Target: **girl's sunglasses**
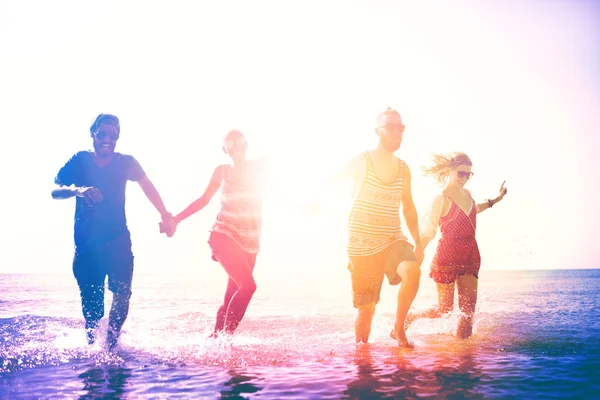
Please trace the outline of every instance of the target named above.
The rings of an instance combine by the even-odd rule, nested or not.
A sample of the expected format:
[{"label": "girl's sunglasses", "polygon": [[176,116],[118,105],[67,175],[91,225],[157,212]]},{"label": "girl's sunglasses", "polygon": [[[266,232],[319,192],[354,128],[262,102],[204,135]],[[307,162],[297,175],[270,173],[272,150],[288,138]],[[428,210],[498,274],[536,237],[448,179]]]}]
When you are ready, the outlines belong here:
[{"label": "girl's sunglasses", "polygon": [[474,174],[473,172],[459,171],[457,171],[457,174],[458,178],[465,178],[470,179]]}]

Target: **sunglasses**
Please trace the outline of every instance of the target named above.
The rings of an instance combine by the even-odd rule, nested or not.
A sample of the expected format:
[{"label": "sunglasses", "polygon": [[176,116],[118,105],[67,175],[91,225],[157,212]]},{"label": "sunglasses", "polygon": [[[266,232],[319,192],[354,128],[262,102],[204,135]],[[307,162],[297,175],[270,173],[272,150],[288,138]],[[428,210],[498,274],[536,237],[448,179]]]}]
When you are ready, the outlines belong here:
[{"label": "sunglasses", "polygon": [[94,134],[95,138],[99,140],[103,140],[108,136],[110,140],[115,141],[119,139],[119,134],[117,133],[112,132],[108,133],[103,131],[99,131]]},{"label": "sunglasses", "polygon": [[458,178],[465,178],[470,179],[474,174],[473,172],[459,171],[457,171],[457,174]]}]

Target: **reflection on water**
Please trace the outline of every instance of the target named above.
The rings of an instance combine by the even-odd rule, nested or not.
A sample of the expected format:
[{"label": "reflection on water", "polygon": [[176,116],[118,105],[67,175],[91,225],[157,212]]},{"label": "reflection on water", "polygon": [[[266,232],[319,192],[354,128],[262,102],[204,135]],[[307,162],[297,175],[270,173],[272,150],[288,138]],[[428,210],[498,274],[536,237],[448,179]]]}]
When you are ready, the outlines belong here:
[{"label": "reflection on water", "polygon": [[[389,348],[387,352],[381,353],[381,348],[375,352],[372,345],[364,345],[356,349],[353,360],[356,365],[356,378],[351,381],[344,392],[344,399],[383,399],[428,397],[443,398],[478,399],[485,398],[478,388],[483,375],[475,360],[472,349],[463,349],[459,352],[430,355],[425,362],[422,357],[415,358],[412,350]],[[420,365],[415,365],[414,360],[418,360]]]},{"label": "reflection on water", "polygon": [[256,377],[242,374],[237,372],[234,370],[229,370],[231,378],[223,384],[223,387],[220,392],[221,394],[221,399],[246,398],[240,395],[256,393],[262,389],[251,382],[256,380]]},{"label": "reflection on water", "polygon": [[370,345],[359,346],[354,356],[354,361],[357,367],[357,377],[347,385],[348,389],[344,393],[344,398],[355,399],[365,398],[382,399],[391,398],[385,394],[384,383],[380,376],[383,375],[383,368],[374,364]]},{"label": "reflection on water", "polygon": [[79,377],[83,382],[82,394],[79,399],[105,399],[120,398],[125,393],[127,381],[132,375],[133,370],[119,366],[105,366],[95,366],[80,374]]}]

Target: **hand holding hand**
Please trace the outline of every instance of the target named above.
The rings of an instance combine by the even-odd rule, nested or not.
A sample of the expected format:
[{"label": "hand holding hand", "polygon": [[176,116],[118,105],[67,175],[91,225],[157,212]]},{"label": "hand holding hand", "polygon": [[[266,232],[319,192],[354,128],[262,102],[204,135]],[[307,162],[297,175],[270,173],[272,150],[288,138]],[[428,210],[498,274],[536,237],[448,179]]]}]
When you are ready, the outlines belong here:
[{"label": "hand holding hand", "polygon": [[424,259],[424,250],[421,245],[417,245],[415,248],[414,253],[418,264],[421,265]]},{"label": "hand holding hand", "polygon": [[176,220],[172,215],[173,214],[169,213],[165,215],[163,215],[162,220],[159,224],[159,229],[160,233],[165,233],[168,237],[172,237],[175,233],[177,225],[177,221]]}]

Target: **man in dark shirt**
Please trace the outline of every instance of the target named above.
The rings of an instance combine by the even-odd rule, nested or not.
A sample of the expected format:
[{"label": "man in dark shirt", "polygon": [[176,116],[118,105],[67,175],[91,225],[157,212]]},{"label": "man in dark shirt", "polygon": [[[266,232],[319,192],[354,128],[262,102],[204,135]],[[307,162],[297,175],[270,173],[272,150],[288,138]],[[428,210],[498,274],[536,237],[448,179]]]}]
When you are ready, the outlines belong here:
[{"label": "man in dark shirt", "polygon": [[163,221],[170,221],[171,216],[167,211],[158,192],[134,157],[114,152],[120,133],[120,125],[117,117],[109,114],[99,114],[90,128],[94,151],[79,151],[62,167],[55,178],[55,183],[59,186],[51,192],[54,199],[63,199],[76,197],[76,205],[74,229],[75,253],[73,263],[73,272],[79,286],[88,344],[93,344],[95,340],[95,330],[104,314],[104,287],[106,276],[108,276],[108,287],[113,293],[113,301],[109,316],[107,336],[107,346],[111,349],[116,345],[120,331],[128,313],[133,271],[133,258],[130,235],[127,225],[125,211],[125,191],[127,181],[134,181],[138,183],[147,197],[161,215]]}]

